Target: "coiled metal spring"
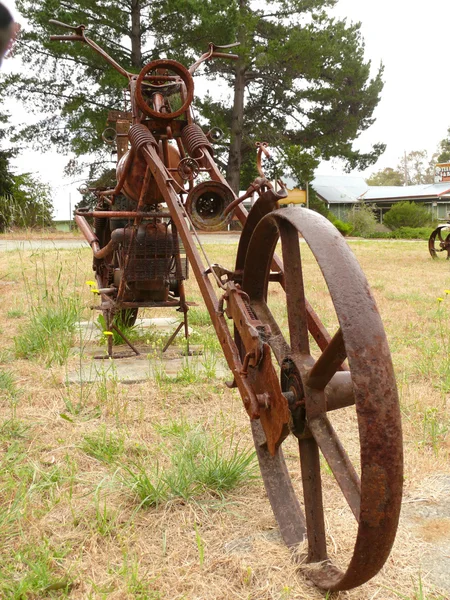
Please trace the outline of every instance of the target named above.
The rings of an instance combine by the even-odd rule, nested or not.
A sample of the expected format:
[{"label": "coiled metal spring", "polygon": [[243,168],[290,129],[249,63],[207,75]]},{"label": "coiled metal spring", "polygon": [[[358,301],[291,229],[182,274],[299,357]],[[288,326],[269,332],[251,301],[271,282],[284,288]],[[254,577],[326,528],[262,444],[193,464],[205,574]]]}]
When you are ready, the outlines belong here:
[{"label": "coiled metal spring", "polygon": [[132,147],[135,151],[139,151],[144,145],[149,144],[157,148],[158,145],[154,136],[144,125],[140,124],[135,124],[130,128],[128,136],[131,143]]},{"label": "coiled metal spring", "polygon": [[193,123],[186,126],[182,131],[182,137],[183,143],[189,154],[192,158],[202,158],[204,149],[207,149],[213,156],[213,148],[200,126],[194,123]]}]

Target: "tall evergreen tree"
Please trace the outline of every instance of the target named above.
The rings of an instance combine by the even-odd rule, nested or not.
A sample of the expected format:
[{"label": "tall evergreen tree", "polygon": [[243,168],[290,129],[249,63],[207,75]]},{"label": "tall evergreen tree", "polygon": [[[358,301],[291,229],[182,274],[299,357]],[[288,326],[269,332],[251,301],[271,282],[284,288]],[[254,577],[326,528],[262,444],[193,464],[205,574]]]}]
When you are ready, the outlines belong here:
[{"label": "tall evergreen tree", "polygon": [[[369,62],[364,61],[364,48],[359,25],[330,17],[327,12],[336,4],[336,0],[266,0],[257,4],[247,0],[161,0],[154,5],[157,47],[184,59],[196,57],[209,40],[221,45],[239,40],[239,60],[235,63],[221,61],[207,67],[212,77],[225,75],[231,89],[232,103],[212,95],[199,105],[204,115],[227,129],[230,141],[227,177],[233,188],[238,189],[241,169],[250,153],[253,159],[255,141],[267,141],[279,149],[286,165],[298,180],[310,179],[314,168],[320,159],[343,158],[349,168],[365,168],[373,164],[386,146],[377,143],[369,154],[360,153],[353,148],[354,139],[373,123],[373,112],[378,102],[382,88],[382,67],[372,79]],[[165,14],[172,14],[169,29],[159,27]]]},{"label": "tall evergreen tree", "polygon": [[35,125],[20,132],[31,143],[57,146],[61,151],[74,151],[77,156],[92,153],[100,155],[102,147],[101,135],[109,108],[122,108],[124,80],[97,55],[82,45],[49,41],[49,36],[57,31],[47,24],[51,17],[75,25],[83,22],[90,30],[90,35],[127,69],[137,72],[150,59],[163,56],[175,58],[188,65],[205,50],[210,40],[220,45],[240,41],[238,62],[217,61],[205,67],[211,78],[224,77],[230,88],[230,95],[212,93],[195,104],[202,118],[223,129],[230,144],[226,177],[235,190],[246,183],[240,173],[251,179],[254,174],[248,165],[254,158],[254,141],[266,141],[279,149],[279,154],[299,181],[309,179],[320,159],[344,158],[349,168],[365,168],[374,162],[385,147],[379,143],[368,153],[359,153],[352,145],[360,133],[371,125],[382,88],[382,67],[371,79],[369,62],[365,61],[359,25],[330,17],[326,12],[336,4],[336,0],[266,0],[256,5],[246,0],[156,0],[150,3],[143,0],[62,0],[18,0],[17,8],[30,23],[16,49],[30,69],[30,75],[9,75],[0,87],[0,92],[12,94],[46,116]]},{"label": "tall evergreen tree", "polygon": [[40,0],[17,0],[17,9],[27,22],[16,45],[15,54],[21,58],[27,70],[4,77],[0,86],[0,93],[3,97],[12,96],[24,102],[26,109],[40,116],[36,124],[24,127],[16,132],[16,139],[25,140],[37,148],[48,148],[49,144],[66,153],[73,151],[76,156],[95,155],[95,165],[108,158],[101,135],[105,128],[108,109],[124,109],[124,95],[122,90],[126,87],[125,79],[89,48],[80,43],[50,41],[50,35],[65,33],[48,22],[54,19],[73,25],[84,24],[89,28],[89,35],[117,61],[130,71],[138,73],[147,59],[143,51],[152,29],[149,19],[149,4],[138,0],[76,0],[72,1]]}]

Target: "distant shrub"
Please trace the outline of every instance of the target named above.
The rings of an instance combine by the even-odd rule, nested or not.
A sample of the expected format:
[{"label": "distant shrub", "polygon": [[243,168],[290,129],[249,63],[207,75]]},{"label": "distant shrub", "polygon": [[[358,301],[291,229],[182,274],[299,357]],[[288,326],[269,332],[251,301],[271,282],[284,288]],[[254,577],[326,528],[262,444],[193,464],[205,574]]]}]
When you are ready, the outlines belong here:
[{"label": "distant shrub", "polygon": [[329,217],[333,215],[327,207],[325,203],[321,200],[314,194],[310,193],[309,202],[309,208],[314,211],[331,220],[333,220]]},{"label": "distant shrub", "polygon": [[373,239],[413,239],[428,240],[434,228],[430,227],[413,228],[409,227],[402,227],[393,231],[383,232],[374,232],[366,237]]},{"label": "distant shrub", "polygon": [[417,228],[407,227],[401,227],[393,232],[395,239],[417,239],[428,240],[430,236],[434,229],[433,227],[421,227]]},{"label": "distant shrub", "polygon": [[421,228],[432,224],[433,221],[431,213],[424,207],[413,202],[400,202],[400,203],[393,205],[389,211],[384,215],[384,224],[392,230],[395,230],[402,227],[413,228]]},{"label": "distant shrub", "polygon": [[377,225],[376,217],[373,208],[362,202],[354,206],[347,214],[347,221],[351,225],[353,236],[369,237],[376,231]]},{"label": "distant shrub", "polygon": [[346,236],[351,234],[353,229],[352,225],[349,223],[337,219],[331,221],[333,224],[343,236]]}]

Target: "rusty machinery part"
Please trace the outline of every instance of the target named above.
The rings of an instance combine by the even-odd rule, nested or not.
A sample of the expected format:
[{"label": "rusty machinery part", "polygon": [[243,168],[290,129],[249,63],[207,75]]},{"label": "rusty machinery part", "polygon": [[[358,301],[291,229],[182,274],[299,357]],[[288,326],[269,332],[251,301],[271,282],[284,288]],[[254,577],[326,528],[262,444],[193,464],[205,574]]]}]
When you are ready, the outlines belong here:
[{"label": "rusty machinery part", "polygon": [[[150,62],[143,68],[136,81],[136,90],[135,95],[137,103],[143,113],[155,119],[162,119],[167,120],[176,118],[185,112],[189,107],[193,99],[194,89],[194,82],[192,76],[184,66],[173,60],[165,59],[161,59]],[[144,96],[144,87],[146,95],[151,97],[155,94],[160,94],[164,96],[171,93],[171,89],[181,94],[182,104],[177,110],[165,112],[160,112],[150,107]],[[167,108],[165,103],[162,108]]]},{"label": "rusty machinery part", "polygon": [[225,228],[232,218],[232,214],[225,215],[225,210],[230,203],[235,199],[234,194],[228,186],[220,182],[214,181],[207,181],[199,184],[190,191],[186,201],[185,208],[195,228],[208,231],[217,231]]},{"label": "rusty machinery part", "polygon": [[158,143],[153,135],[148,129],[148,128],[141,124],[134,124],[129,130],[128,134],[131,145],[137,152],[144,146],[148,144],[156,148],[158,147]]},{"label": "rusty machinery part", "polygon": [[257,169],[260,176],[261,177],[265,178],[266,176],[262,168],[262,155],[264,154],[266,158],[271,158],[271,153],[267,150],[268,146],[268,142],[258,142],[254,145],[256,145],[257,151]]},{"label": "rusty machinery part", "polygon": [[213,157],[213,149],[212,145],[203,131],[200,126],[194,123],[192,123],[183,128],[182,133],[182,137],[183,143],[189,155],[200,161],[206,148]]},{"label": "rusty machinery part", "polygon": [[200,167],[198,163],[195,159],[190,157],[187,157],[182,159],[178,165],[177,169],[178,173],[182,179],[186,181],[195,179],[199,175]]},{"label": "rusty machinery part", "polygon": [[117,138],[117,134],[116,130],[112,127],[107,127],[102,133],[102,140],[106,143],[110,145],[114,144]]},{"label": "rusty machinery part", "polygon": [[[137,203],[139,200],[147,168],[147,164],[141,152],[135,151],[135,148],[139,149],[148,143],[153,144],[151,140],[154,136],[143,126],[136,125],[131,128],[130,133],[133,129],[133,137],[129,136],[132,143],[132,148],[118,161],[116,172],[117,181],[121,181],[126,169],[128,169],[124,179],[122,191],[127,198]],[[181,158],[178,150],[175,146],[167,145],[167,167],[171,170],[171,174],[173,178],[179,186],[183,186],[183,180],[177,169]],[[143,202],[148,205],[153,205],[163,202],[163,197],[156,181],[152,178]],[[131,165],[127,165],[131,152],[135,152],[134,157],[131,157]],[[148,137],[145,132],[149,133]],[[156,140],[155,147],[157,147]]]},{"label": "rusty machinery part", "polygon": [[[329,590],[345,590],[361,585],[375,575],[385,563],[394,541],[401,505],[403,469],[401,424],[397,392],[389,350],[380,317],[366,280],[356,259],[341,236],[330,222],[313,211],[289,208],[268,214],[257,225],[251,238],[246,256],[242,288],[248,295],[251,308],[262,323],[270,326],[271,334],[266,339],[281,369],[281,384],[292,414],[291,429],[298,440],[306,520],[300,507],[280,447],[274,456],[268,452],[265,433],[259,420],[252,423],[255,444],[266,489],[286,545],[294,548],[303,542],[306,533],[309,547],[308,562],[318,563],[304,573],[320,587]],[[358,523],[354,552],[347,570],[343,572],[328,561],[320,469],[319,449],[327,462]],[[300,254],[299,233],[303,236],[318,263],[331,296],[340,327],[316,361],[310,352],[306,302]],[[328,418],[327,411],[354,403],[360,443],[361,472],[359,477]],[[285,336],[272,315],[266,298],[275,245],[281,241],[289,334]],[[341,372],[343,360],[348,360],[349,371]]]},{"label": "rusty machinery part", "polygon": [[[225,211],[225,216],[232,212],[235,208],[245,200],[252,197],[257,193],[260,198],[265,192],[273,190],[273,186],[271,182],[265,178],[258,177],[254,180],[245,193],[237,198],[230,204],[228,206]],[[287,197],[287,193],[282,187],[278,195],[278,199],[281,200]]]},{"label": "rusty machinery part", "polygon": [[207,139],[213,142],[217,142],[221,141],[224,135],[224,132],[218,127],[212,127],[207,133],[206,135]]},{"label": "rusty machinery part", "polygon": [[440,255],[448,259],[450,258],[450,224],[446,225],[439,225],[432,233],[428,241],[428,246],[430,254],[433,259],[439,258],[439,253],[447,252],[445,256],[445,254]]}]

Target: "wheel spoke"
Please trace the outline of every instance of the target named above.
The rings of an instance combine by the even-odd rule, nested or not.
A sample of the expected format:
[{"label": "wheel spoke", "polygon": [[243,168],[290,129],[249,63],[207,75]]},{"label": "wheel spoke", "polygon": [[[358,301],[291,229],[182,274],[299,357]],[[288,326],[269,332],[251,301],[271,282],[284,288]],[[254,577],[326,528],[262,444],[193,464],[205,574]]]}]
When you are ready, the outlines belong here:
[{"label": "wheel spoke", "polygon": [[308,328],[313,338],[319,347],[322,351],[326,348],[329,343],[331,338],[328,332],[325,328],[317,314],[312,307],[306,299],[306,307],[308,323]]},{"label": "wheel spoke", "polygon": [[347,357],[343,336],[341,328],[340,327],[311,370],[307,381],[307,385],[312,388],[319,389],[324,389],[341,366]]},{"label": "wheel spoke", "polygon": [[251,421],[252,433],[266,491],[272,505],[282,538],[288,547],[294,548],[303,542],[306,537],[306,521],[291,481],[281,448],[280,447],[273,457],[268,451],[265,435],[259,420]]},{"label": "wheel spoke", "polygon": [[286,299],[290,339],[291,352],[309,355],[309,342],[308,323],[304,290],[298,231],[288,223],[282,223],[280,226],[285,283]]},{"label": "wheel spoke", "polygon": [[321,481],[320,468],[320,461],[318,447],[315,438],[299,439],[300,458],[307,530],[308,543],[309,547],[308,557],[308,561],[313,562],[319,562],[325,560],[327,556]]},{"label": "wheel spoke", "polygon": [[360,480],[347,454],[330,422],[326,416],[319,416],[308,423],[309,428],[313,436],[332,471],[334,476],[356,519],[359,522],[361,498],[361,487]]},{"label": "wheel spoke", "polygon": [[252,308],[259,319],[264,323],[270,326],[271,331],[271,335],[268,337],[267,342],[271,348],[278,363],[281,366],[282,361],[291,353],[291,349],[284,337],[280,329],[267,304],[263,301],[260,301],[252,303]]}]

